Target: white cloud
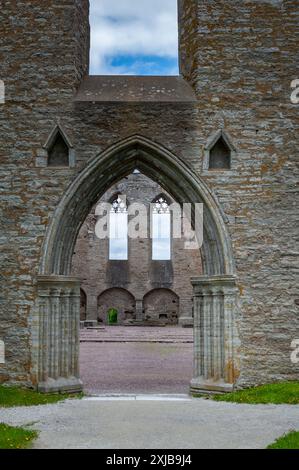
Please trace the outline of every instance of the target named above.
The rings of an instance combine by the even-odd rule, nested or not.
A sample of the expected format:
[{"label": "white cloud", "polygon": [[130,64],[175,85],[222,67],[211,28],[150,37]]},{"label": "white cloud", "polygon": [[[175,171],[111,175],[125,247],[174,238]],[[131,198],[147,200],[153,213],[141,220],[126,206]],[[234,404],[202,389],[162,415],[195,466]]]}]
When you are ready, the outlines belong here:
[{"label": "white cloud", "polygon": [[[178,52],[177,0],[90,0],[91,12],[91,73],[96,74],[121,73],[137,73],[144,61],[146,55],[150,61],[155,57],[175,62]],[[117,66],[111,65],[113,60],[122,56],[136,57],[136,62]],[[175,68],[169,73],[175,73]]]}]

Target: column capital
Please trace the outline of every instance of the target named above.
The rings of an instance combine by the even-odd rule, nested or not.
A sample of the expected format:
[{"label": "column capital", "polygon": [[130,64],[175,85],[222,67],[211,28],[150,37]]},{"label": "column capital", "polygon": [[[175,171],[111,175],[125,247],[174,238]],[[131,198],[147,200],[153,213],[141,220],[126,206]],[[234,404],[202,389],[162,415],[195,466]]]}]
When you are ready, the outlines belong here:
[{"label": "column capital", "polygon": [[191,278],[191,282],[193,286],[195,295],[208,295],[212,293],[217,292],[225,294],[230,293],[234,293],[238,289],[236,284],[237,280],[236,276],[228,275],[218,275],[216,276],[200,276]]},{"label": "column capital", "polygon": [[67,276],[49,275],[37,275],[37,284],[38,290],[55,289],[72,289],[80,287],[80,279],[76,277]]}]

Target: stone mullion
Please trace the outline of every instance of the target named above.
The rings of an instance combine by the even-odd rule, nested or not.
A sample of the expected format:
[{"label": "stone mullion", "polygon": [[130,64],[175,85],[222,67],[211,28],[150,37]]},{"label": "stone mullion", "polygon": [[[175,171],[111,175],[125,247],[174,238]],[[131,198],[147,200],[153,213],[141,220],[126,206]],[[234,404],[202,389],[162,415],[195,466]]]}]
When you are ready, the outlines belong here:
[{"label": "stone mullion", "polygon": [[59,326],[60,308],[60,301],[61,289],[53,289],[52,298],[52,307],[50,315],[51,315],[51,377],[57,380],[59,377],[59,361],[60,351],[59,336],[60,336],[59,332],[60,330]]},{"label": "stone mullion", "polygon": [[224,289],[224,346],[225,356],[224,360],[225,364],[225,381],[228,383],[233,383],[234,379],[234,348],[233,327],[234,307],[236,294],[235,290],[231,289]]},{"label": "stone mullion", "polygon": [[61,365],[61,376],[65,377],[69,377],[69,369],[68,348],[69,344],[68,343],[69,340],[68,327],[69,299],[70,293],[69,289],[65,289],[63,292],[61,307],[61,352],[60,350],[61,358],[60,357]]},{"label": "stone mullion", "polygon": [[49,322],[50,300],[50,290],[45,290],[40,294],[39,309],[39,372],[39,380],[43,381],[48,379],[49,373],[49,339],[48,330]]},{"label": "stone mullion", "polygon": [[73,290],[70,297],[70,312],[69,323],[70,345],[70,375],[74,377],[78,377],[79,366],[78,368],[79,356],[79,319],[76,314],[78,309],[80,310],[80,297]]},{"label": "stone mullion", "polygon": [[222,293],[217,289],[213,289],[213,350],[213,375],[214,379],[219,380],[223,377],[222,360],[221,345],[221,341],[223,334],[223,326],[221,323],[221,304],[223,300]]},{"label": "stone mullion", "polygon": [[79,339],[80,331],[80,316],[77,315],[78,310],[80,313],[80,293],[74,292],[73,291],[73,296],[72,300],[73,304],[73,326],[74,346],[73,355],[74,353],[73,362],[73,376],[79,378],[79,353],[80,337]]},{"label": "stone mullion", "polygon": [[203,375],[203,345],[202,338],[203,316],[203,296],[195,294],[194,297],[194,377],[198,377]]},{"label": "stone mullion", "polygon": [[204,350],[204,378],[207,379],[211,378],[212,374],[211,367],[211,325],[212,301],[212,298],[210,292],[204,292],[204,330],[203,334]]}]

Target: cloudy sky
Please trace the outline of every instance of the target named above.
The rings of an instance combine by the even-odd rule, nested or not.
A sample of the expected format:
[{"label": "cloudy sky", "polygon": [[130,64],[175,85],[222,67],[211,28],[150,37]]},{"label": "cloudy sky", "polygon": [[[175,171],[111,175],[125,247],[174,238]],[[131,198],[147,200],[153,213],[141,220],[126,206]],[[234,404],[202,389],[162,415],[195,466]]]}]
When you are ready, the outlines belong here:
[{"label": "cloudy sky", "polygon": [[178,52],[177,0],[90,0],[91,11],[90,15],[91,25],[91,68],[90,73],[94,75],[100,74],[163,75],[174,75],[178,73]]}]

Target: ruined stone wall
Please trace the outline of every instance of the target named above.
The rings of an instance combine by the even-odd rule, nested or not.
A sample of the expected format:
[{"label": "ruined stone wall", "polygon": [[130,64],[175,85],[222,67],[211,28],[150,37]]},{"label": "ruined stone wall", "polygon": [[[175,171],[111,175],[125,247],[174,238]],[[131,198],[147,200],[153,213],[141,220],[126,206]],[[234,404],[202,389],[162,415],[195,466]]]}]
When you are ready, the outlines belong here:
[{"label": "ruined stone wall", "polygon": [[[73,258],[72,274],[81,278],[82,287],[87,296],[87,319],[97,319],[100,311],[103,317],[103,309],[98,300],[99,295],[108,289],[119,288],[127,290],[136,300],[142,302],[144,311],[144,297],[154,289],[170,289],[180,298],[178,314],[181,317],[192,317],[192,294],[191,277],[200,275],[202,271],[200,251],[185,249],[185,240],[173,238],[171,247],[172,255],[171,261],[152,261],[150,231],[150,205],[159,195],[164,194],[168,199],[170,204],[174,202],[170,195],[166,193],[160,185],[141,174],[136,173],[130,175],[110,188],[99,202],[109,202],[118,194],[125,195],[128,205],[139,202],[145,206],[148,212],[147,231],[149,238],[129,239],[128,254],[128,261],[109,261],[109,239],[100,240],[95,234],[95,226],[97,218],[93,210],[82,227],[78,237]],[[116,306],[117,299],[112,296],[117,294],[115,290],[108,296],[111,301],[110,307]],[[157,319],[155,315],[151,314],[152,319]],[[153,299],[161,297],[157,294]],[[105,295],[105,307],[107,311],[106,299]],[[154,302],[157,306],[160,302]],[[151,310],[149,305],[147,310]]]},{"label": "ruined stone wall", "polygon": [[[231,172],[200,172],[219,200],[228,220],[228,226],[233,241],[240,293],[240,309],[239,313],[242,350],[242,356],[240,384],[245,384],[298,377],[298,367],[290,362],[290,342],[299,336],[298,283],[298,179],[298,107],[290,102],[290,82],[298,76],[298,2],[275,0],[244,1],[226,0],[203,0],[196,2],[185,0],[185,6],[197,5],[197,37],[191,53],[194,58],[196,68],[190,76],[198,94],[198,146],[201,161],[208,136],[220,128],[226,129],[237,148]],[[189,34],[188,24],[182,27],[182,38]]]},{"label": "ruined stone wall", "polygon": [[[298,109],[290,100],[290,81],[297,77],[297,1],[261,0],[202,0],[195,2],[184,0],[184,9],[197,7],[196,40],[187,48],[187,60],[192,62],[191,73],[183,71],[195,87],[198,98],[198,106],[162,103],[129,105],[125,104],[73,103],[72,96],[87,65],[86,50],[88,42],[87,1],[59,0],[26,2],[26,6],[4,0],[1,4],[1,21],[0,78],[6,82],[6,105],[0,105],[1,217],[1,288],[0,337],[6,344],[6,365],[0,365],[0,381],[20,381],[33,384],[36,377],[31,375],[31,355],[30,320],[36,298],[36,281],[45,233],[55,209],[70,183],[88,162],[112,144],[133,134],[139,134],[160,143],[186,162],[207,184],[220,203],[233,243],[240,295],[238,314],[241,339],[241,365],[240,386],[282,379],[298,378],[298,366],[290,363],[290,345],[292,340],[299,337],[298,304],[298,233],[297,212],[298,196],[297,117]],[[40,158],[44,158],[43,144],[59,118],[76,151],[76,167],[56,169],[40,167]],[[205,148],[210,137],[221,128],[225,128],[236,148],[231,171],[203,171]],[[181,36],[187,40],[192,31],[188,15],[181,23]],[[75,19],[80,20],[80,36]]]},{"label": "ruined stone wall", "polygon": [[6,102],[0,106],[0,172],[1,204],[0,210],[1,228],[0,250],[1,280],[0,336],[6,343],[6,364],[0,367],[0,382],[7,380],[28,382],[36,379],[30,377],[31,359],[30,316],[36,297],[35,278],[39,268],[41,248],[46,227],[54,209],[76,171],[68,169],[52,170],[38,167],[45,154],[43,147],[56,122],[61,120],[68,129],[72,129],[72,97],[88,67],[89,26],[88,22],[89,6],[88,0],[73,1],[63,0],[17,2],[13,0],[2,0],[0,11],[0,79],[5,82]]}]

